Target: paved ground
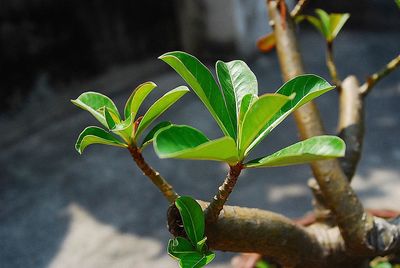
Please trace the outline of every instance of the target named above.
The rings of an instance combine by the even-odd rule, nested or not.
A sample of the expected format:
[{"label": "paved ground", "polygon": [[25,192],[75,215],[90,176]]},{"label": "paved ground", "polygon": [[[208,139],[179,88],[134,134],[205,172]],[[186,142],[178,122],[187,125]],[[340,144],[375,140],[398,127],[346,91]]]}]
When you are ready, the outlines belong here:
[{"label": "paved ground", "polygon": [[[84,90],[100,90],[112,96],[121,107],[133,87],[144,81],[153,80],[159,85],[161,93],[178,85],[183,82],[159,61],[151,60],[144,63],[117,68],[92,81],[70,85],[68,91],[49,88],[44,75],[38,83],[38,88],[26,106],[16,115],[1,118],[0,167],[0,267],[52,267],[56,268],[79,267],[97,268],[116,267],[157,267],[170,268],[178,266],[165,254],[165,248],[169,235],[165,228],[165,213],[167,204],[160,195],[133,164],[127,152],[121,149],[103,146],[92,146],[81,156],[74,151],[73,146],[79,132],[86,126],[95,122],[87,113],[79,111],[67,100],[77,97]],[[370,96],[367,103],[367,132],[363,158],[354,185],[368,207],[398,209],[400,185],[400,146],[398,141],[400,134],[400,71],[381,83]],[[305,181],[311,176],[307,166],[295,167],[245,171],[228,203],[262,208],[280,212],[290,217],[299,217],[310,209],[310,196]],[[337,42],[337,54],[341,75],[354,73],[361,78],[380,67],[398,52],[399,34],[346,32]],[[210,198],[225,175],[225,167],[215,162],[200,162],[169,160],[159,161],[150,148],[145,153],[148,161],[170,180],[178,192],[206,200]],[[203,130],[211,137],[221,136],[216,125],[195,96],[191,94],[182,99],[181,103],[164,116],[178,123],[191,124]],[[281,83],[275,56],[267,55],[253,59],[250,64],[260,80],[260,92],[273,92]],[[314,32],[302,35],[302,47],[305,54],[307,71],[326,76],[321,40]],[[259,148],[253,155],[268,152],[296,141],[297,135],[292,119],[288,119]],[[332,134],[335,128],[337,95],[333,92],[317,100],[328,129]],[[218,252],[216,261],[210,267],[229,267],[228,261],[232,254]]]}]

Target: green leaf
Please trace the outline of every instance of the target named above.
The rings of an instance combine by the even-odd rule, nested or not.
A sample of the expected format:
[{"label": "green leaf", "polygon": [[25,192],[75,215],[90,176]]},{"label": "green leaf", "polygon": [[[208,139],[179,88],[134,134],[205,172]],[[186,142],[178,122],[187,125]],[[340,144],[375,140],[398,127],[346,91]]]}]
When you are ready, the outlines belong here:
[{"label": "green leaf", "polygon": [[150,131],[145,137],[142,142],[142,143],[140,147],[143,148],[150,144],[152,141],[153,143],[154,136],[158,130],[159,131],[161,129],[166,127],[172,125],[172,123],[167,121],[164,121],[159,123],[154,127]]},{"label": "green leaf", "polygon": [[204,238],[205,225],[205,221],[203,211],[200,205],[192,198],[188,196],[180,196],[175,202],[175,204],[178,209],[182,219],[185,231],[189,239],[193,245],[195,245]]},{"label": "green leaf", "polygon": [[137,87],[132,93],[125,105],[124,112],[125,119],[129,117],[135,118],[139,109],[140,106],[151,91],[155,89],[157,86],[155,83],[151,82],[145,82]]},{"label": "green leaf", "polygon": [[337,13],[334,13],[330,14],[330,36],[331,40],[329,41],[333,41],[337,36],[340,31],[346,22],[350,17],[350,14],[346,13],[341,14]]},{"label": "green leaf", "polygon": [[248,93],[254,96],[258,96],[258,85],[257,80],[254,74],[250,69],[245,62],[239,60],[235,60],[227,63],[220,61],[216,62],[216,70],[219,82],[221,86],[231,120],[236,127],[238,121],[242,100]]},{"label": "green leaf", "polygon": [[400,0],[395,0],[396,3],[399,8],[400,8]]},{"label": "green leaf", "polygon": [[76,143],[75,147],[77,151],[81,154],[88,145],[95,144],[103,144],[121,147],[127,147],[127,145],[123,143],[116,138],[112,135],[101,128],[92,126],[93,127],[88,127],[83,130],[80,134]]},{"label": "green leaf", "polygon": [[197,252],[195,253],[190,253],[183,255],[182,256],[179,263],[180,267],[185,268],[201,268],[205,266],[211,262],[215,257],[215,253],[211,252],[207,252],[206,254]]},{"label": "green leaf", "polygon": [[323,26],[321,21],[316,17],[309,15],[301,15],[297,17],[296,21],[299,22],[305,19],[306,20],[311,24],[319,31],[320,31],[322,35],[323,35],[325,39],[328,39],[328,32],[326,32],[326,27]]},{"label": "green leaf", "polygon": [[211,73],[198,59],[191,55],[180,51],[176,51],[167,53],[159,57],[162,60],[168,64],[185,80],[198,96],[205,105],[221,128],[224,134],[233,138],[236,139],[236,124],[232,120],[223,96],[219,87]]},{"label": "green leaf", "polygon": [[330,85],[327,81],[320,77],[315,75],[307,74],[298,76],[285,83],[276,93],[281,94],[287,96],[291,96],[294,92],[295,94],[294,98],[286,103],[273,117],[265,126],[247,150],[246,154],[275,128],[279,124],[291,113],[306,103],[327,92],[331,90],[336,87]]},{"label": "green leaf", "polygon": [[233,165],[238,162],[238,154],[235,142],[232,138],[227,136],[214,140],[210,141],[203,133],[196,129],[189,126],[181,125],[172,125],[172,126],[164,128],[161,131],[157,132],[153,143],[155,151],[160,158],[176,158],[202,160],[210,160],[223,161]]},{"label": "green leaf", "polygon": [[109,108],[105,107],[104,108],[104,116],[106,120],[108,128],[111,129],[115,128],[115,125],[119,122],[115,121],[120,118],[116,118],[115,114],[113,114],[113,113]]},{"label": "green leaf", "polygon": [[328,13],[321,9],[316,9],[315,12],[319,17],[324,35],[327,39],[329,39],[331,35],[331,24],[330,17]]},{"label": "green leaf", "polygon": [[111,99],[104,95],[96,92],[85,92],[79,96],[76,100],[71,100],[72,103],[81,108],[89,112],[102,124],[108,128],[108,125],[104,116],[103,107],[107,107],[111,111],[120,117],[119,113],[117,108]]},{"label": "green leaf", "polygon": [[132,117],[132,115],[129,116],[129,117],[117,124],[115,126],[111,131],[116,134],[123,138],[126,143],[130,143],[131,138],[133,133],[133,128],[134,120]]},{"label": "green leaf", "polygon": [[247,154],[247,150],[246,150],[273,116],[287,103],[290,98],[286,96],[278,94],[265,94],[258,99],[253,103],[244,117],[240,135],[240,146],[239,146],[241,158]]},{"label": "green leaf", "polygon": [[168,92],[155,102],[148,110],[145,114],[140,122],[138,127],[134,135],[135,141],[145,129],[158,117],[164,112],[173,104],[190,90],[184,86],[180,86]]},{"label": "green leaf", "polygon": [[249,162],[244,165],[249,168],[268,167],[283,166],[301,164],[312,162],[314,161],[340,157],[344,156],[346,144],[339,138],[335,136],[316,136],[289,146],[274,153],[268,156],[256,159]]},{"label": "green leaf", "polygon": [[[239,127],[241,128],[244,117],[250,107],[258,98],[258,96],[250,94],[248,94],[244,96],[241,103],[239,115]],[[239,132],[240,134],[240,131]]]},{"label": "green leaf", "polygon": [[186,239],[182,237],[177,237],[173,239],[169,239],[167,251],[170,256],[176,259],[181,259],[182,255],[190,253],[194,253],[198,252],[196,250],[191,243],[191,242]]}]

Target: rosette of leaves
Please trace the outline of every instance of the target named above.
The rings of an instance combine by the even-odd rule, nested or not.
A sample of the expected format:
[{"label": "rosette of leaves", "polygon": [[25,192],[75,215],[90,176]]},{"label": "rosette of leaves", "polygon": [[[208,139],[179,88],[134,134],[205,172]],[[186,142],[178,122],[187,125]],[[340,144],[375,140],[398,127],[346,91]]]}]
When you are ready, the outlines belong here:
[{"label": "rosette of leaves", "polygon": [[217,82],[209,70],[197,59],[193,56],[183,52],[170,52],[159,57],[174,69],[189,85],[205,105],[222,130],[224,136],[215,140],[209,140],[201,131],[187,125],[171,125],[158,130],[154,139],[154,149],[160,158],[174,158],[204,160],[213,160],[225,162],[232,166],[238,163],[244,163],[244,168],[253,168],[279,166],[307,163],[313,161],[344,156],[345,144],[341,139],[335,136],[317,136],[297,143],[269,155],[248,161],[246,159],[252,149],[258,144],[280,123],[292,112],[306,103],[326,92],[334,88],[327,81],[315,75],[301,75],[287,82],[273,94],[265,94],[258,97],[258,84],[255,75],[243,61],[238,60],[227,62],[218,61],[216,64]]},{"label": "rosette of leaves", "polygon": [[350,14],[346,13],[331,13],[329,14],[325,11],[321,9],[316,9],[315,12],[317,16],[305,15],[301,15],[296,17],[296,23],[301,21],[306,20],[310,23],[319,31],[320,31],[328,43],[332,43],[344,25],[350,17]]},{"label": "rosette of leaves", "polygon": [[[150,92],[156,88],[156,84],[152,82],[147,82],[138,86],[132,93],[125,104],[123,116],[122,118],[115,104],[109,97],[97,92],[86,92],[82,94],[75,100],[71,100],[73,104],[91,113],[104,127],[90,126],[84,129],[80,134],[77,140],[75,147],[78,152],[82,153],[86,147],[92,144],[102,144],[120,147],[137,146],[137,142],[142,133],[148,128],[153,121],[157,118],[173,104],[189,91],[187,87],[183,86],[178,87],[168,92],[151,105],[144,115],[140,117],[136,116],[141,105]],[[162,122],[153,129],[143,141],[141,147],[151,142],[154,131],[169,124],[168,122]]]},{"label": "rosette of leaves", "polygon": [[179,236],[169,240],[167,251],[170,256],[179,261],[180,268],[200,268],[211,262],[215,258],[215,253],[209,251],[206,244],[205,229],[205,220],[202,208],[200,206],[195,200],[187,196],[181,196],[175,201],[175,205],[178,209],[182,220],[184,229],[188,237],[181,237]]}]

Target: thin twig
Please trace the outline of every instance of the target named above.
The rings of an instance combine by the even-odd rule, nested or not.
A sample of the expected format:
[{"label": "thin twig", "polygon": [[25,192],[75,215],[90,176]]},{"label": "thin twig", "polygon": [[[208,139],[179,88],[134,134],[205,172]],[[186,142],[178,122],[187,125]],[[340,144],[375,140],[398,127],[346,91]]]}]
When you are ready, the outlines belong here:
[{"label": "thin twig", "polygon": [[293,18],[297,16],[301,13],[308,2],[310,0],[299,0],[293,9],[290,13],[290,14]]},{"label": "thin twig", "polygon": [[360,91],[363,96],[365,96],[369,93],[376,83],[396,69],[396,68],[400,66],[400,53],[398,56],[393,59],[387,64],[386,64],[384,68],[368,77],[366,82],[361,86]]},{"label": "thin twig", "polygon": [[333,43],[331,42],[327,42],[326,59],[326,63],[333,83],[334,84],[339,88],[341,82],[338,76],[338,74],[336,66],[334,59],[333,50]]},{"label": "thin twig", "polygon": [[173,203],[179,196],[174,190],[172,186],[156,171],[150,166],[147,163],[144,159],[140,149],[134,146],[129,146],[128,149],[130,153],[137,165],[142,171],[144,175],[146,175],[161,192],[170,203]]},{"label": "thin twig", "polygon": [[214,223],[216,222],[221,211],[231,192],[232,192],[235,185],[243,167],[242,163],[239,163],[234,166],[231,166],[226,178],[223,183],[218,189],[218,193],[214,197],[212,201],[206,211],[206,220],[208,224]]}]

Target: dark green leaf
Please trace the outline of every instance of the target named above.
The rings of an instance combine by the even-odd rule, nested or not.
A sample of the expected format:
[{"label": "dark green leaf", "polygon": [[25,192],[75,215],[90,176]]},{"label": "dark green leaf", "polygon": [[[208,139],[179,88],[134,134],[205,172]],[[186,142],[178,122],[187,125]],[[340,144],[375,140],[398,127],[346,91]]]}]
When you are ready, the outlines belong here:
[{"label": "dark green leaf", "polygon": [[168,246],[167,251],[168,249],[168,254],[176,259],[181,259],[182,255],[190,253],[194,253],[198,252],[196,250],[191,243],[191,242],[186,239],[182,237],[177,237],[169,240]]},{"label": "dark green leaf", "polygon": [[172,125],[171,122],[165,121],[159,123],[154,127],[150,131],[145,137],[142,142],[141,147],[142,148],[146,147],[146,146],[152,142],[153,142],[154,136],[158,130],[159,130],[165,127]]},{"label": "dark green leaf", "polygon": [[75,146],[76,150],[81,154],[88,145],[93,144],[103,144],[116,146],[123,147],[127,147],[127,145],[123,143],[116,138],[112,135],[101,128],[92,126],[93,127],[88,127],[83,130],[79,136]]},{"label": "dark green leaf", "polygon": [[285,83],[276,93],[288,96],[295,94],[294,98],[287,102],[273,117],[265,126],[254,141],[249,147],[247,153],[256,145],[267,135],[292,112],[306,103],[334,88],[334,86],[331,86],[327,81],[320,77],[315,75],[307,74],[298,76]]},{"label": "dark green leaf", "polygon": [[254,96],[258,96],[258,85],[257,80],[254,74],[250,69],[245,62],[239,60],[235,60],[227,63],[220,61],[216,62],[216,70],[219,82],[221,86],[231,120],[236,127],[238,120],[242,100],[245,95],[250,94]]},{"label": "dark green leaf", "polygon": [[136,116],[140,106],[149,93],[157,87],[156,83],[151,82],[147,82],[140,85],[134,90],[126,103],[124,110],[125,119],[126,119],[130,116],[134,119]]},{"label": "dark green leaf", "polygon": [[198,59],[191,55],[180,51],[170,52],[160,56],[160,59],[170,65],[190,86],[200,98],[210,112],[221,128],[224,134],[230,136],[234,139],[236,139],[236,125],[231,119],[223,96],[220,89],[214,79],[211,73]]},{"label": "dark green leaf", "polygon": [[104,95],[96,92],[85,92],[79,96],[76,100],[71,100],[72,103],[81,108],[89,112],[102,124],[107,127],[108,127],[103,111],[104,107],[106,107],[116,114],[120,119],[120,116],[117,108],[111,99]]},{"label": "dark green leaf", "polygon": [[180,86],[168,92],[155,102],[148,110],[145,114],[140,122],[138,127],[135,133],[134,139],[136,140],[145,129],[157,118],[185,94],[189,91],[187,87],[184,86]]},{"label": "dark green leaf", "polygon": [[283,166],[301,164],[312,162],[314,161],[340,157],[344,156],[345,150],[345,143],[339,138],[335,136],[316,136],[289,146],[274,153],[268,156],[256,159],[246,163],[245,167],[251,168],[266,167]]},{"label": "dark green leaf", "polygon": [[186,159],[209,160],[223,161],[233,165],[238,162],[238,154],[235,142],[231,137],[226,136],[222,138],[210,141],[202,132],[189,126],[181,125],[171,125],[173,126],[163,128],[161,131],[157,132],[153,143],[155,151],[160,158],[177,158]]},{"label": "dark green leaf", "polygon": [[186,196],[180,196],[175,202],[175,204],[178,209],[182,219],[185,231],[188,236],[189,240],[191,241],[192,245],[195,245],[204,238],[205,223],[203,211],[201,207],[193,198]]}]

